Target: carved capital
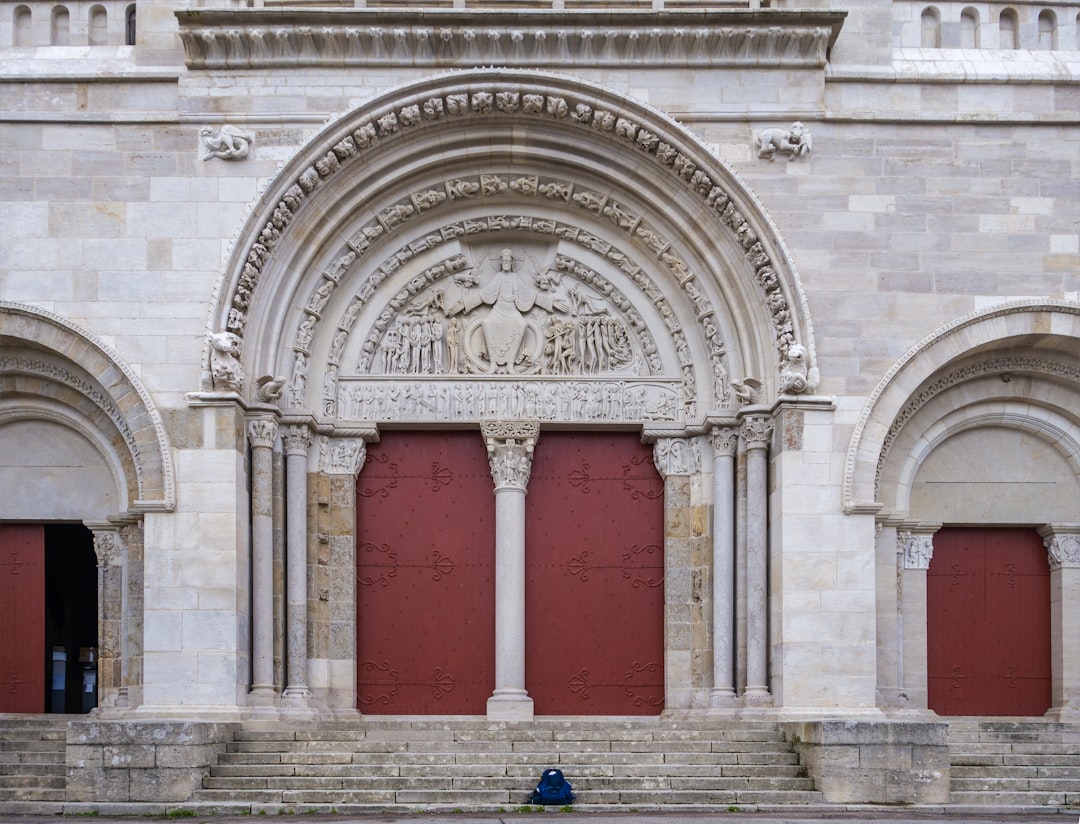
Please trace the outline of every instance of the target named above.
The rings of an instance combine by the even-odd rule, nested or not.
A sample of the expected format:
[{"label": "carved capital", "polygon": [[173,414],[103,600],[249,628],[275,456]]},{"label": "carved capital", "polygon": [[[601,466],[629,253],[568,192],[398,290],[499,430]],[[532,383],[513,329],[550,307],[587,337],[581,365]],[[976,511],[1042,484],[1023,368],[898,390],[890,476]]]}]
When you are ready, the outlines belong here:
[{"label": "carved capital", "polygon": [[117,529],[94,529],[93,534],[93,544],[98,566],[116,566],[121,562],[123,546]]},{"label": "carved capital", "polygon": [[321,440],[320,449],[320,470],[328,474],[356,475],[362,468],[366,459],[366,442],[361,438],[332,438],[324,436]]},{"label": "carved capital", "polygon": [[739,432],[738,428],[733,426],[724,426],[720,427],[714,427],[709,434],[709,439],[715,455],[719,455],[730,456],[735,454],[737,449]]},{"label": "carved capital", "polygon": [[654,445],[653,453],[654,463],[658,471],[665,479],[670,476],[695,474],[700,471],[701,464],[700,451],[697,441],[691,438],[659,438]]},{"label": "carved capital", "polygon": [[310,447],[312,440],[312,435],[308,427],[300,425],[290,425],[283,428],[283,439],[286,456],[301,455],[306,456]]},{"label": "carved capital", "polygon": [[1063,568],[1080,568],[1080,532],[1074,531],[1064,532],[1051,527],[1038,530],[1044,539],[1044,545],[1047,550],[1050,569],[1055,570]]},{"label": "carved capital", "polygon": [[917,569],[928,570],[933,556],[933,533],[914,533],[908,530],[898,530],[897,535],[897,552],[901,555],[904,569]]},{"label": "carved capital", "polygon": [[526,490],[531,471],[531,467],[534,447],[539,435],[539,421],[512,420],[510,421],[486,421],[481,423],[481,429],[487,448],[490,467],[496,490],[507,488]]},{"label": "carved capital", "polygon": [[742,427],[742,434],[748,450],[757,449],[767,449],[774,429],[773,421],[769,418],[764,416],[751,416],[744,420]]},{"label": "carved capital", "polygon": [[248,438],[250,443],[253,448],[272,448],[277,435],[278,428],[276,422],[266,419],[259,419],[248,422]]}]

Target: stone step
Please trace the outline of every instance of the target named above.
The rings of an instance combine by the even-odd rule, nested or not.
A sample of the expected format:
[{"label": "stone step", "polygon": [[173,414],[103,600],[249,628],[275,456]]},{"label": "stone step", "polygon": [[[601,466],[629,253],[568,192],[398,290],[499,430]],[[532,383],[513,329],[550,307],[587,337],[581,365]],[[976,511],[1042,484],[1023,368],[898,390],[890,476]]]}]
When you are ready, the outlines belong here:
[{"label": "stone step", "polygon": [[1020,807],[1055,806],[1064,806],[1066,802],[1066,793],[1062,791],[1040,792],[1005,792],[983,791],[952,791],[950,795],[950,803],[955,805],[972,806]]},{"label": "stone step", "polygon": [[367,741],[379,742],[420,741],[434,741],[462,743],[545,741],[570,742],[586,745],[590,742],[646,742],[679,744],[683,742],[784,743],[783,735],[776,729],[766,730],[691,730],[669,731],[645,728],[629,730],[593,731],[569,730],[462,730],[452,729],[308,730],[246,729],[237,732],[234,740],[239,742],[308,741],[346,742]]},{"label": "stone step", "polygon": [[66,791],[63,787],[57,788],[23,787],[16,788],[0,788],[0,801],[21,801],[25,802],[40,801],[63,802],[66,798]]},{"label": "stone step", "polygon": [[999,777],[996,773],[990,776],[953,778],[951,782],[951,792],[1067,792],[1080,793],[1080,779],[1044,778],[1013,778]]},{"label": "stone step", "polygon": [[1000,778],[1050,778],[1066,780],[1080,780],[1080,762],[1067,766],[1045,766],[1028,764],[1018,765],[993,765],[994,769],[989,771],[984,765],[959,765],[954,763],[951,767],[951,776],[953,780],[971,778],[977,778],[989,775]]},{"label": "stone step", "polygon": [[955,757],[984,754],[1035,755],[1074,755],[1080,751],[1080,744],[1076,745],[1061,743],[1018,742],[1005,745],[995,742],[969,742],[961,744],[949,744],[950,758]]},{"label": "stone step", "polygon": [[782,742],[745,742],[697,741],[680,743],[645,741],[592,741],[586,742],[564,741],[451,742],[443,741],[383,741],[361,740],[345,742],[320,740],[304,740],[296,741],[274,740],[270,741],[232,741],[227,746],[228,753],[273,753],[296,752],[325,753],[403,753],[408,752],[431,753],[494,753],[502,754],[521,753],[663,753],[668,754],[715,753],[769,753],[790,751],[789,745]]},{"label": "stone step", "polygon": [[0,782],[8,781],[12,779],[42,776],[66,776],[66,765],[62,762],[54,762],[52,763],[31,763],[7,764],[0,766]]},{"label": "stone step", "polygon": [[24,740],[8,740],[0,741],[0,754],[12,752],[32,752],[63,753],[67,747],[64,739],[49,739],[41,740],[29,738]]}]

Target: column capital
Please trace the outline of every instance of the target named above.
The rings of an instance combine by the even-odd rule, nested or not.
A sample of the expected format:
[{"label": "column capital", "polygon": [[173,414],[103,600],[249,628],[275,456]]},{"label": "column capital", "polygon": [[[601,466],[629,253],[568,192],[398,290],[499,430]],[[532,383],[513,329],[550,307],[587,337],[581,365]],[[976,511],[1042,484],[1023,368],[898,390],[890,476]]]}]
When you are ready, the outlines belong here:
[{"label": "column capital", "polygon": [[736,453],[738,444],[739,430],[738,426],[714,426],[710,431],[708,436],[715,455],[720,455],[731,456]]},{"label": "column capital", "polygon": [[495,484],[495,489],[506,488],[525,490],[530,476],[534,448],[539,436],[539,422],[534,420],[488,420],[481,422],[481,430],[487,449],[491,473]]},{"label": "column capital", "polygon": [[272,448],[277,435],[278,429],[277,423],[273,420],[265,418],[261,418],[248,421],[247,433],[250,444],[254,448]]},{"label": "column capital", "polygon": [[321,436],[319,448],[319,470],[327,474],[334,475],[356,475],[362,469],[366,459],[366,442],[363,438],[353,437],[343,437]]},{"label": "column capital", "polygon": [[120,535],[119,526],[111,525],[106,526],[99,524],[85,524],[92,531],[93,546],[98,566],[115,566],[120,565],[123,555],[123,542]]},{"label": "column capital", "polygon": [[771,417],[754,415],[744,419],[742,425],[742,434],[748,450],[757,449],[767,449],[771,438],[774,427]]},{"label": "column capital", "polygon": [[653,455],[654,463],[661,476],[665,479],[670,476],[691,475],[701,471],[701,457],[698,442],[693,438],[677,437],[657,438],[653,447]]},{"label": "column capital", "polygon": [[917,569],[928,570],[933,556],[933,532],[916,532],[906,529],[899,529],[897,533],[897,550],[901,557],[904,569]]},{"label": "column capital", "polygon": [[304,425],[288,425],[283,428],[283,439],[286,455],[301,455],[306,456],[310,447],[312,440],[312,435],[310,429]]},{"label": "column capital", "polygon": [[1063,568],[1080,568],[1080,523],[1069,523],[1067,524],[1049,524],[1041,527],[1037,530],[1043,540],[1048,553],[1048,558],[1051,571]]}]

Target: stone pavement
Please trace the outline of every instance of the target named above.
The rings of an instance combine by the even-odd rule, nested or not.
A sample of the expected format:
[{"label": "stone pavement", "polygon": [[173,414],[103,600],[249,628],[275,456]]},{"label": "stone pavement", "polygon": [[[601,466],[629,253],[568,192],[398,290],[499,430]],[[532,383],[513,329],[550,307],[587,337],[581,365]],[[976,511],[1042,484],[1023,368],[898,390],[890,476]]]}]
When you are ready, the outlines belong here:
[{"label": "stone pavement", "polygon": [[344,813],[280,814],[268,811],[259,814],[207,816],[177,809],[159,816],[131,815],[115,816],[73,812],[60,817],[56,815],[6,815],[0,811],[0,824],[54,824],[58,821],[87,818],[98,824],[136,824],[140,822],[185,821],[213,824],[251,824],[252,819],[264,815],[275,824],[415,824],[420,821],[435,824],[519,824],[536,820],[538,815],[553,815],[558,824],[687,824],[801,824],[807,822],[823,822],[827,824],[876,824],[880,822],[899,822],[904,824],[1069,824],[1080,817],[1080,809],[1051,808],[1047,811],[1031,808],[968,809],[935,807],[924,809],[862,806],[857,808],[794,808],[789,810],[623,813],[562,811],[556,808],[523,812],[473,813],[446,811],[399,813]]}]

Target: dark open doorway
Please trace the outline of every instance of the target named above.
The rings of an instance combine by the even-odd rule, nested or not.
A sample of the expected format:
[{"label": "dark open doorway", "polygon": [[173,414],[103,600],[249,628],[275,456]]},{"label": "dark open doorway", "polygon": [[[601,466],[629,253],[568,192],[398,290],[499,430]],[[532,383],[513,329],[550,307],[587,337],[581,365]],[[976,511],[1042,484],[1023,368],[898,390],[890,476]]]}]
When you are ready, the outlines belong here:
[{"label": "dark open doorway", "polygon": [[92,533],[82,524],[49,524],[44,526],[45,548],[45,711],[55,713],[85,713],[97,706],[98,619],[97,566]]}]

